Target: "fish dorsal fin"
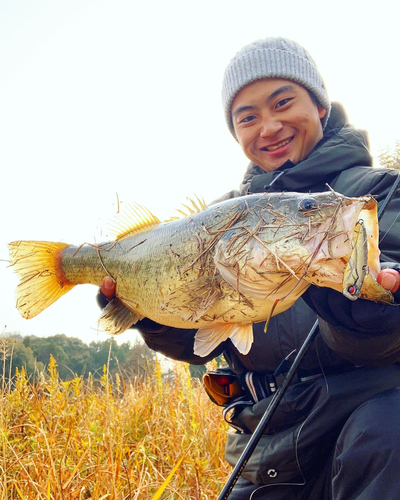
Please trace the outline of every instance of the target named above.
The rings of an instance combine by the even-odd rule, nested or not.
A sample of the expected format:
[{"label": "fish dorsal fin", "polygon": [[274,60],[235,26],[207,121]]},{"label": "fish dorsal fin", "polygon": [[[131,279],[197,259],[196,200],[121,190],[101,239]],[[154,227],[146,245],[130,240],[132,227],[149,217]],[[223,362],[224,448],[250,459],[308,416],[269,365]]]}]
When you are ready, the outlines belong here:
[{"label": "fish dorsal fin", "polygon": [[166,222],[170,222],[176,220],[187,217],[196,213],[199,213],[205,210],[207,206],[203,198],[200,198],[195,195],[197,202],[191,198],[188,197],[186,198],[189,204],[182,204],[183,209],[175,209],[181,216],[173,216],[166,220]]},{"label": "fish dorsal fin", "polygon": [[108,224],[108,231],[118,240],[141,231],[147,230],[152,226],[160,224],[162,222],[146,208],[138,204],[127,204]]}]

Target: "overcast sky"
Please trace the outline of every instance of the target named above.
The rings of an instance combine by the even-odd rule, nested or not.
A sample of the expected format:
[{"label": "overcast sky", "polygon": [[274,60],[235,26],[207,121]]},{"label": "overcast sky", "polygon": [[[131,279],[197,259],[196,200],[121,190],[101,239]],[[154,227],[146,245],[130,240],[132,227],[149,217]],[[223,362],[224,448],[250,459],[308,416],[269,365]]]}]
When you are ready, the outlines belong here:
[{"label": "overcast sky", "polygon": [[[245,44],[267,36],[283,36],[296,40],[307,48],[316,61],[325,80],[331,99],[343,102],[353,124],[369,131],[372,150],[375,156],[380,148],[400,137],[400,100],[397,94],[400,80],[398,22],[393,1],[347,1],[343,2],[246,0],[161,1],[107,0],[0,0],[0,157],[1,187],[0,276],[0,331],[17,331],[23,334],[48,335],[60,333],[78,337],[87,342],[106,339],[105,335],[97,332],[98,308],[95,301],[96,288],[89,285],[77,287],[37,317],[28,321],[21,319],[15,308],[14,290],[18,280],[7,266],[7,242],[21,239],[60,241],[77,244],[101,240],[100,231],[115,210],[117,199],[143,204],[161,218],[169,217],[189,195],[198,194],[208,202],[239,184],[247,162],[224,122],[220,97],[222,74],[231,57]],[[120,340],[133,339],[133,332],[127,332]]]}]

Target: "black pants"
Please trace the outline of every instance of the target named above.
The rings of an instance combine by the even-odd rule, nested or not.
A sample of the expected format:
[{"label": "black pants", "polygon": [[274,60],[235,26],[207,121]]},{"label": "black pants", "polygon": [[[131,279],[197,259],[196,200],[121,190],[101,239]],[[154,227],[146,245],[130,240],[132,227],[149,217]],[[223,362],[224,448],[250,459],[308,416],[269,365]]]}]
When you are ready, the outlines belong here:
[{"label": "black pants", "polygon": [[257,486],[241,478],[236,484],[228,500],[369,500],[400,500],[400,387],[383,392],[359,406],[352,414],[344,425],[330,459],[320,471],[316,471],[315,477],[302,486],[286,485]]}]

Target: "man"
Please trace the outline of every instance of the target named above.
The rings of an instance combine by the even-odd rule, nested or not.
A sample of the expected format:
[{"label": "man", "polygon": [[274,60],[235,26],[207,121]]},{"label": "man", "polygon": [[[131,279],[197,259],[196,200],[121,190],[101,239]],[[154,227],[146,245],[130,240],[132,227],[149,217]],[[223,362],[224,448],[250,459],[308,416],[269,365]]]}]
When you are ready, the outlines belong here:
[{"label": "man", "polygon": [[[206,358],[198,358],[193,354],[194,330],[180,330],[166,327],[145,319],[136,325],[148,346],[170,357],[199,365],[223,353],[231,369],[240,381],[248,397],[233,401],[232,431],[227,437],[226,458],[234,466],[272,398],[270,384],[278,367],[293,360],[318,315],[320,333],[300,365],[297,381],[292,383],[230,496],[231,500],[266,499],[348,500],[353,499],[400,499],[400,461],[398,416],[400,409],[400,325],[400,307],[382,305],[359,299],[353,302],[337,292],[312,286],[290,309],[272,318],[266,335],[263,324],[254,324],[254,343],[248,355],[241,355],[228,339]],[[240,189],[226,194],[224,199],[256,192],[320,192],[331,188],[347,196],[374,195],[381,205],[398,173],[384,169],[373,169],[365,134],[349,125],[343,108],[337,102],[331,105],[322,79],[311,56],[295,42],[280,38],[268,38],[248,45],[236,54],[226,69],[223,84],[223,103],[228,127],[250,161]],[[383,269],[377,280],[396,295],[400,282],[400,222],[397,217],[400,207],[400,192],[391,202],[380,224]],[[111,298],[115,290],[113,282],[107,278],[102,285],[102,293]]]}]

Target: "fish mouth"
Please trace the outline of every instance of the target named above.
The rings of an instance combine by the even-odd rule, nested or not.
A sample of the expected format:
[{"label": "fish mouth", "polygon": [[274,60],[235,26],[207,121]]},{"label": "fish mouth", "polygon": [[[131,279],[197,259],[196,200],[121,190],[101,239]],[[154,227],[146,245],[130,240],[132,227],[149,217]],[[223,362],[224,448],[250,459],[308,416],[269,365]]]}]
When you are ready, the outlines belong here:
[{"label": "fish mouth", "polygon": [[293,140],[294,136],[291,137],[286,139],[276,144],[263,147],[263,148],[260,149],[263,151],[274,151],[288,144]]},{"label": "fish mouth", "polygon": [[[358,203],[345,203],[337,214],[334,227],[321,228],[321,232],[315,234],[313,238],[313,248],[317,247],[318,251],[313,254],[307,274],[306,281],[325,287],[330,287],[342,293],[351,300],[355,300],[359,297],[377,301],[383,303],[391,303],[392,297],[375,280],[380,270],[379,232],[377,217],[377,204],[372,197],[360,197]],[[320,276],[314,275],[314,271],[319,271]],[[322,235],[322,239],[318,242]]]},{"label": "fish mouth", "polygon": [[343,259],[347,260],[352,250],[352,243],[354,230],[364,206],[364,202],[357,202],[359,203],[343,204],[334,216],[326,219],[321,225],[310,231],[307,241],[304,245],[312,256],[312,262],[315,263],[326,260],[338,260]]}]

